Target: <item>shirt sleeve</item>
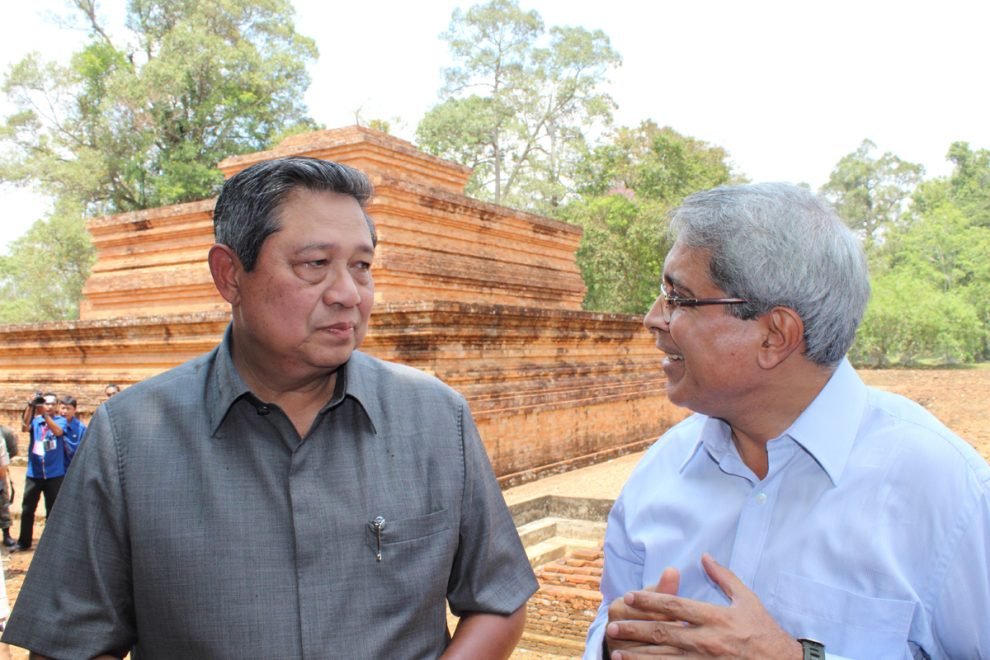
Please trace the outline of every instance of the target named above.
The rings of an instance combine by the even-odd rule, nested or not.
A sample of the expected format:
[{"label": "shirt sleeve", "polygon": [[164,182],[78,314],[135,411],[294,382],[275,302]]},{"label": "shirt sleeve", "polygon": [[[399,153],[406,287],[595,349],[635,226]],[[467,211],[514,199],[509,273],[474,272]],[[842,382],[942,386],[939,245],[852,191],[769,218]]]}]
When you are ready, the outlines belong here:
[{"label": "shirt sleeve", "polygon": [[136,640],[132,602],[131,567],[126,514],[121,478],[123,459],[105,407],[101,407],[93,417],[88,440],[78,453],[60,491],[58,503],[41,539],[3,635],[2,642],[23,647],[48,657],[91,657],[105,653],[122,654],[131,649]]},{"label": "shirt sleeve", "polygon": [[75,455],[86,431],[86,425],[75,419],[74,423],[66,424],[64,431],[63,440],[65,443],[66,463],[70,463]]},{"label": "shirt sleeve", "polygon": [[977,494],[969,510],[960,518],[957,527],[958,545],[946,565],[946,570],[932,614],[932,625],[936,648],[927,650],[932,657],[969,658],[990,658],[990,594],[990,494],[990,478],[984,469],[982,482],[975,483]]},{"label": "shirt sleeve", "polygon": [[602,655],[602,644],[606,625],[608,621],[608,607],[616,599],[628,592],[642,587],[643,558],[634,553],[626,533],[625,516],[625,500],[627,493],[623,492],[613,506],[608,518],[604,548],[604,563],[601,584],[602,601],[596,616],[589,629],[587,637],[584,656],[584,660],[598,660]]},{"label": "shirt sleeve", "polygon": [[459,546],[448,585],[447,597],[452,612],[458,616],[471,612],[493,613],[507,615],[524,605],[537,588],[537,582],[495,477],[475,424],[466,403],[462,399],[460,413],[464,468],[464,490],[459,527]]}]

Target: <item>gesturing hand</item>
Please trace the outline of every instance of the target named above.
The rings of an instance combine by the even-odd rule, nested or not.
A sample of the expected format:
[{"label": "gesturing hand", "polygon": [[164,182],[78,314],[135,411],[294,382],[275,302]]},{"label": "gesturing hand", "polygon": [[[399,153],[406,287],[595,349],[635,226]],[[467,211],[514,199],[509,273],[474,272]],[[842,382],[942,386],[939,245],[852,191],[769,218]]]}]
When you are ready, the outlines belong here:
[{"label": "gesturing hand", "polygon": [[[657,620],[670,621],[666,616],[659,615],[647,609],[640,609],[628,603],[628,593],[625,597],[617,598],[610,604],[608,612],[609,625],[614,621]],[[635,649],[638,654],[656,654],[664,649],[652,645],[652,643],[639,640],[621,639],[614,639],[608,632],[610,625],[606,629],[606,640],[610,650],[629,649]],[[676,568],[667,568],[663,571],[657,586],[645,589],[642,593],[654,593],[675,596],[679,589],[680,574]],[[671,647],[665,647],[671,651],[676,651]]]},{"label": "gesturing hand", "polygon": [[606,631],[609,647],[614,650],[612,658],[630,659],[660,656],[799,660],[803,655],[801,645],[781,629],[764,607],[757,596],[733,573],[706,554],[701,558],[705,571],[731,601],[727,607],[680,597],[659,589],[629,592],[623,597],[624,609],[617,608],[618,599],[609,607],[609,621]]}]

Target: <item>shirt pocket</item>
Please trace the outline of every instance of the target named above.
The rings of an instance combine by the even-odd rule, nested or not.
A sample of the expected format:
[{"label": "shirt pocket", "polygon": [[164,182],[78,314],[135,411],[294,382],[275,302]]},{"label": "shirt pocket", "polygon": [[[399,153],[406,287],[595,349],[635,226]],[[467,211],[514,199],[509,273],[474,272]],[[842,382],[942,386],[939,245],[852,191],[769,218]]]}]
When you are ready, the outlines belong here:
[{"label": "shirt pocket", "polygon": [[849,658],[876,660],[912,658],[907,641],[916,606],[913,601],[871,597],[830,586],[793,574],[781,573],[778,578],[774,596],[776,618],[783,628],[796,636],[816,639],[825,644],[827,651]]},{"label": "shirt pocket", "polygon": [[425,515],[400,518],[384,517],[380,532],[376,531],[374,519],[366,524],[366,542],[376,560],[380,553],[381,559],[378,563],[397,567],[401,566],[408,570],[413,567],[428,571],[442,567],[445,562],[452,561],[456,545],[456,537],[453,533],[450,514],[445,508]]}]

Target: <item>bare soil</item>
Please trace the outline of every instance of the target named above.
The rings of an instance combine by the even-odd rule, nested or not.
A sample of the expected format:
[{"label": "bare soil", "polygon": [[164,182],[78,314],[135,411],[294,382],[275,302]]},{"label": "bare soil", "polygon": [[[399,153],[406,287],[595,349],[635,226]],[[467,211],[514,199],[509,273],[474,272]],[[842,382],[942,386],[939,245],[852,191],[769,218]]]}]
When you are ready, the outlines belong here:
[{"label": "bare soil", "polygon": [[[990,364],[974,368],[866,370],[858,371],[867,384],[904,395],[920,403],[956,433],[971,443],[990,462]],[[3,559],[8,597],[13,606],[34,551],[10,554],[4,551]],[[539,660],[559,657],[537,653],[529,653],[519,650],[514,658]],[[18,493],[23,486],[24,469],[13,467],[12,473]],[[38,512],[35,534],[36,539],[40,537],[44,526],[43,504]],[[27,659],[27,653],[19,649],[12,649],[12,657],[16,660]],[[19,501],[15,507],[14,536],[20,525],[16,517],[19,510]],[[566,478],[566,475],[558,475],[552,479]],[[572,473],[576,479],[581,477],[576,473]]]}]

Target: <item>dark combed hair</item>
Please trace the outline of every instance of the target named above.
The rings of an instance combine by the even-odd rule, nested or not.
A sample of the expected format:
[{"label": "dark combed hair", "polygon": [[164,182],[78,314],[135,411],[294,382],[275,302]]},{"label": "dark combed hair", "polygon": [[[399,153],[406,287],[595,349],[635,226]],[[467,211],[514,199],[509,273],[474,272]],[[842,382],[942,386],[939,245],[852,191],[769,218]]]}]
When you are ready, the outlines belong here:
[{"label": "dark combed hair", "polygon": [[[217,200],[213,214],[215,241],[231,248],[247,271],[253,270],[265,240],[280,228],[278,212],[289,194],[297,188],[338,193],[355,198],[364,212],[366,204],[373,194],[373,186],[362,172],[340,163],[305,157],[290,157],[261,162],[241,171],[226,181]],[[377,235],[373,221],[365,212],[365,218],[371,233],[373,244],[377,245]]]}]

